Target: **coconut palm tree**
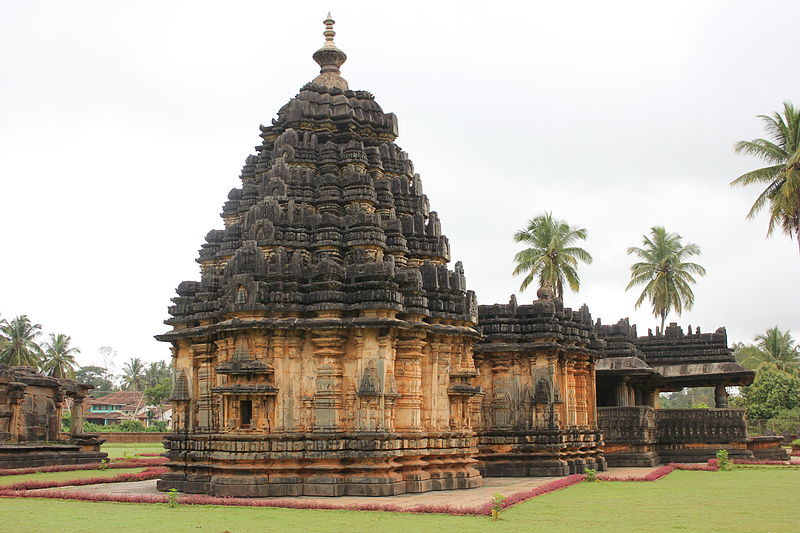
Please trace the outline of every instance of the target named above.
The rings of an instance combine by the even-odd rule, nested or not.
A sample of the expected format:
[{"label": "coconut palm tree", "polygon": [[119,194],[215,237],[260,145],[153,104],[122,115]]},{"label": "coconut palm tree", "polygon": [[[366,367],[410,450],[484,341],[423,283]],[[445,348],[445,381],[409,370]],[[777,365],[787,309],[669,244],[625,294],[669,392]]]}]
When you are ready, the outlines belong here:
[{"label": "coconut palm tree", "polygon": [[41,333],[41,324],[32,324],[26,315],[21,315],[12,319],[10,323],[6,322],[0,324],[0,335],[5,338],[0,341],[0,363],[21,366],[30,366],[38,369],[42,356],[42,351],[36,340]]},{"label": "coconut palm tree", "polygon": [[772,364],[782,371],[795,375],[800,375],[800,348],[796,344],[789,330],[782,331],[776,326],[769,329],[763,334],[759,334],[754,337],[755,345],[741,345],[737,346],[734,353],[738,362],[746,368],[753,370],[765,363]]},{"label": "coconut palm tree", "polygon": [[156,361],[149,364],[144,372],[144,379],[146,388],[157,386],[162,380],[171,378],[171,367],[167,365],[165,361]]},{"label": "coconut palm tree", "polygon": [[74,356],[81,352],[77,347],[70,347],[71,337],[64,334],[50,334],[50,340],[43,345],[44,353],[42,368],[43,372],[53,377],[62,378],[75,379],[75,367],[78,366]]},{"label": "coconut palm tree", "polygon": [[531,246],[515,254],[514,260],[516,264],[512,275],[526,274],[520,286],[520,291],[524,291],[538,277],[540,288],[548,286],[554,289],[558,298],[563,299],[564,281],[574,292],[580,289],[580,280],[576,269],[579,261],[591,264],[592,256],[582,248],[574,246],[575,242],[587,239],[587,229],[571,226],[565,221],[554,219],[551,213],[546,213],[530,220],[526,228],[515,233],[513,237],[515,242],[522,243]]},{"label": "coconut palm tree", "polygon": [[744,186],[754,184],[766,184],[766,187],[757,198],[746,217],[751,218],[764,208],[769,206],[770,217],[767,235],[771,235],[777,227],[791,238],[796,238],[800,247],[800,108],[795,108],[790,102],[784,102],[783,116],[777,111],[770,116],[758,115],[764,123],[769,139],[758,138],[751,141],[738,141],[734,148],[736,152],[757,157],[767,162],[769,166],[745,173],[731,182],[731,186]]},{"label": "coconut palm tree", "polygon": [[132,358],[124,364],[123,369],[122,381],[124,389],[142,391],[146,385],[144,364],[140,358]]},{"label": "coconut palm tree", "polygon": [[631,279],[625,290],[644,284],[644,288],[635,305],[638,309],[646,298],[650,301],[654,317],[661,317],[661,330],[663,331],[667,315],[673,311],[680,315],[684,309],[691,309],[694,303],[694,295],[690,285],[696,283],[694,275],[704,276],[706,272],[704,268],[696,263],[686,262],[686,258],[700,254],[700,248],[694,243],[683,245],[680,234],[667,232],[664,227],[655,226],[651,228],[650,236],[643,235],[643,248],[631,247],[627,249],[627,254],[637,256],[641,260],[631,266]]}]

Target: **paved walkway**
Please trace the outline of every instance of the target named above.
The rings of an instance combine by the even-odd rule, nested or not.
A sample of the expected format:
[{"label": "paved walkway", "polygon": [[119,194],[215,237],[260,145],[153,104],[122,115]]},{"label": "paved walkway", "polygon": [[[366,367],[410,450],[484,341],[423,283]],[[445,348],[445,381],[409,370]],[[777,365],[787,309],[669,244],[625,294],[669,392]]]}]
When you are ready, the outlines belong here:
[{"label": "paved walkway", "polygon": [[[437,491],[389,496],[375,497],[349,496],[331,497],[305,496],[293,497],[298,499],[321,501],[343,505],[377,503],[397,505],[404,508],[422,504],[431,505],[476,506],[490,501],[495,494],[502,494],[506,497],[516,493],[532,489],[561,478],[557,477],[531,477],[527,478],[515,477],[504,478],[500,477],[483,478],[483,486],[474,489]],[[134,482],[112,483],[59,488],[60,491],[75,491],[105,494],[149,495],[164,494],[156,491],[156,480]],[[601,473],[607,477],[643,476],[658,467],[646,468],[629,468],[615,467]]]}]

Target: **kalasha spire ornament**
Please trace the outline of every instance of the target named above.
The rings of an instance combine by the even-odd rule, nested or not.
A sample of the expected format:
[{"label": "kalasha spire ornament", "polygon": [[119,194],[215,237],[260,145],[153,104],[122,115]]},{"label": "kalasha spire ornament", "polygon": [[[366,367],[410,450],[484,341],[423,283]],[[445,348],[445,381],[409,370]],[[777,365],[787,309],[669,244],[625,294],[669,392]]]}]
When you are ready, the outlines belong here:
[{"label": "kalasha spire ornament", "polygon": [[333,29],[334,22],[329,11],[326,19],[322,22],[326,25],[323,33],[326,42],[323,46],[313,54],[313,59],[321,66],[320,75],[313,80],[313,83],[327,87],[348,90],[349,88],[347,81],[341,77],[339,67],[347,60],[347,56],[344,52],[337,48],[334,42],[335,31]]}]

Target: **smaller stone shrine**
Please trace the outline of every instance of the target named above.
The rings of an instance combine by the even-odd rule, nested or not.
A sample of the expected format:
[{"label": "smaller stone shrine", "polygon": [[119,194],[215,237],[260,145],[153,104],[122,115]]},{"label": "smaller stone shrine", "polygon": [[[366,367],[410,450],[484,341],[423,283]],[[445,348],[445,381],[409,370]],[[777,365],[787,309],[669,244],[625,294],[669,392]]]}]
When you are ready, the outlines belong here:
[{"label": "smaller stone shrine", "polygon": [[[745,410],[728,408],[727,386],[744,386],[753,382],[754,373],[737,364],[727,343],[726,331],[721,327],[711,334],[689,327],[686,333],[674,322],[663,331],[649,332],[647,336],[637,336],[636,326],[624,319],[613,325],[603,325],[598,321],[594,328],[599,338],[606,342],[605,358],[597,363],[597,402],[600,428],[605,436],[605,456],[610,466],[650,466],[663,462],[687,462],[704,461],[715,456],[717,449],[727,449],[731,457],[750,458],[769,455],[773,449],[761,450],[754,440],[747,438]],[[659,409],[658,393],[680,390],[685,387],[715,387],[715,407],[710,409]]]},{"label": "smaller stone shrine", "polygon": [[[59,379],[39,374],[29,367],[11,367],[0,363],[0,468],[18,468],[67,464],[96,463],[107,457],[106,453],[99,451],[102,440],[90,435],[83,434],[83,402],[92,386],[79,384],[72,380]],[[61,428],[62,413],[69,401],[71,405],[72,423],[70,434],[63,434]]]},{"label": "smaller stone shrine", "polygon": [[596,338],[589,309],[585,305],[577,311],[564,307],[562,301],[554,298],[552,289],[544,288],[537,292],[538,299],[531,304],[519,306],[513,295],[509,304],[479,305],[479,329],[484,337],[474,347],[475,366],[479,371],[479,383],[484,393],[480,412],[473,415],[478,431],[478,451],[479,469],[484,476],[558,476],[583,472],[587,468],[605,470],[606,463],[601,451],[602,436],[597,427],[595,403],[595,360],[601,357],[605,343]]}]

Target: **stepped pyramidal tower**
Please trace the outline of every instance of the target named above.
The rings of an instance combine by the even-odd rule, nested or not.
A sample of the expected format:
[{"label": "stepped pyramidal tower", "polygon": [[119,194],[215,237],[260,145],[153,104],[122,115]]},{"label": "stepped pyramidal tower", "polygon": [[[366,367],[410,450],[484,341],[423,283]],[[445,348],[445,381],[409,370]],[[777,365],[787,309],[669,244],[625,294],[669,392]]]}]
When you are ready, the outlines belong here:
[{"label": "stepped pyramidal tower", "polygon": [[168,438],[169,472],[158,482],[159,489],[228,496],[341,495],[383,495],[480,486],[481,478],[476,467],[477,439],[472,416],[480,416],[482,394],[473,360],[478,309],[474,293],[467,290],[461,263],[449,270],[450,247],[408,156],[395,143],[398,133],[396,115],[384,112],[369,92],[350,90],[339,69],[347,57],[334,43],[333,19],[325,20],[325,45],[312,55],[322,71],[279,111],[271,126],[262,126],[257,154],[248,156],[241,174],[242,187],[231,190],[222,211],[224,229],[210,231],[200,251],[201,280],[180,282],[168,322],[174,329],[156,338],[172,343],[176,379],[173,393],[175,434]]}]

